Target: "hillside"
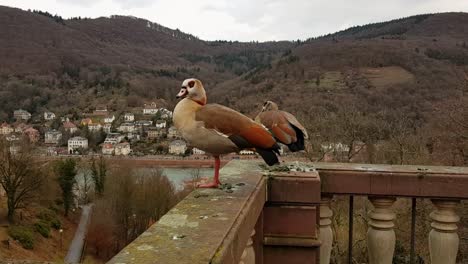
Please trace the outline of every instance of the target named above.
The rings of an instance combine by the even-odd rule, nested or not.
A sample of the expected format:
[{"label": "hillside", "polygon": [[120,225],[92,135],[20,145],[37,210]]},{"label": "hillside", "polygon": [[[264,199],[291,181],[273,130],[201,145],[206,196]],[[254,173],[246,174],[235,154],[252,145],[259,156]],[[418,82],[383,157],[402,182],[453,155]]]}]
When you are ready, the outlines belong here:
[{"label": "hillside", "polygon": [[[358,113],[367,135],[357,137],[364,142],[377,142],[391,138],[393,125],[399,120],[409,120],[406,128],[416,134],[437,128],[447,115],[464,115],[464,104],[468,90],[468,13],[427,14],[361,26],[301,42],[285,42],[249,43],[201,40],[192,35],[139,18],[119,16],[93,19],[77,18],[66,20],[46,14],[0,6],[0,34],[5,37],[0,38],[0,120],[12,121],[12,110],[22,107],[37,116],[46,109],[61,114],[89,111],[99,104],[105,104],[112,110],[124,110],[128,107],[140,106],[146,101],[161,99],[171,108],[175,103],[174,94],[183,79],[195,76],[203,81],[208,91],[210,102],[222,103],[253,116],[266,98],[277,101],[281,107],[298,115],[315,136],[317,142],[346,140],[342,134],[350,129],[338,126],[349,112]],[[445,133],[446,125],[436,133]],[[462,148],[462,159],[467,160],[465,153]],[[424,135],[424,139],[440,137]]]}]

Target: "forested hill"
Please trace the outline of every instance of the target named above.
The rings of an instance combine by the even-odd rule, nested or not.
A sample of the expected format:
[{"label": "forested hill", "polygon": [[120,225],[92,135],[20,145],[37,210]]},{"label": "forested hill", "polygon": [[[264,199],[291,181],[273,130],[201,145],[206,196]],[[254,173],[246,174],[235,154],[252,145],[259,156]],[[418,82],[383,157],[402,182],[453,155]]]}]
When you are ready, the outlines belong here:
[{"label": "forested hill", "polygon": [[[439,135],[457,132],[451,140],[457,139],[458,127],[450,128],[447,117],[462,123],[465,116],[468,85],[468,13],[427,14],[356,27],[328,35],[299,42],[293,41],[258,43],[254,42],[246,43],[227,41],[204,41],[190,34],[139,18],[119,16],[92,19],[82,18],[66,19],[43,12],[32,12],[6,7],[0,8],[0,120],[12,121],[12,109],[23,108],[38,116],[46,109],[62,114],[72,112],[78,113],[91,110],[97,105],[103,104],[116,111],[141,105],[146,101],[163,99],[169,108],[175,103],[174,95],[182,80],[194,76],[205,82],[210,102],[222,103],[251,115],[255,114],[260,104],[267,98],[278,102],[282,108],[295,113],[304,121],[317,142],[332,142],[349,140],[347,132],[353,131],[353,141],[374,142],[387,141],[393,138],[394,127],[400,126],[403,134],[424,145],[440,144]],[[456,156],[466,158],[467,151],[461,149]]]}]

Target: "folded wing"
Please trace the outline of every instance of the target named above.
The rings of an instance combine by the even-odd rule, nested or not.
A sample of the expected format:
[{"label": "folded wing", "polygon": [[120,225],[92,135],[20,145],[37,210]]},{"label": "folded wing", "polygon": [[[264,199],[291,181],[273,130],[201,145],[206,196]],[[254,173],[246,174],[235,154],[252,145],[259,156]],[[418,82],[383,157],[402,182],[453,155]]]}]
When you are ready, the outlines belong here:
[{"label": "folded wing", "polygon": [[255,148],[259,154],[263,157],[267,164],[272,165],[279,162],[274,152],[278,153],[279,146],[277,144],[275,139],[264,127],[238,112],[218,104],[209,104],[204,106],[196,112],[195,120],[202,122],[207,129],[212,129],[221,134],[227,137],[241,149],[250,148]]}]

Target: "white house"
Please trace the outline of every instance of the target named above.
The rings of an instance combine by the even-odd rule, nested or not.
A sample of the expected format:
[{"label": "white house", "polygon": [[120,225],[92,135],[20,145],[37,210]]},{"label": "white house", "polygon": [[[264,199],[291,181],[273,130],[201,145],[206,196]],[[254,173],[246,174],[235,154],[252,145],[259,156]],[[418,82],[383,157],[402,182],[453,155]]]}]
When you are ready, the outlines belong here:
[{"label": "white house", "polygon": [[151,126],[153,123],[153,121],[149,120],[138,120],[140,121],[136,121],[135,124],[137,126],[146,126],[144,127]]},{"label": "white house", "polygon": [[160,108],[159,110],[161,114],[161,118],[164,119],[168,119],[172,118],[172,113],[173,115],[172,111],[169,110],[164,108]]},{"label": "white house", "polygon": [[104,142],[104,143],[115,144],[120,143],[124,138],[124,136],[122,134],[118,133],[108,133],[106,138]]},{"label": "white house", "polygon": [[100,123],[93,123],[88,125],[88,130],[91,132],[97,132],[101,130],[102,126]]},{"label": "white house", "polygon": [[135,126],[134,124],[129,122],[124,122],[126,123],[122,123],[117,129],[119,131],[123,133],[135,132],[133,131],[135,131]]},{"label": "white house", "polygon": [[52,112],[47,111],[45,112],[44,113],[44,120],[54,120],[56,117],[56,115]]},{"label": "white house", "polygon": [[103,105],[98,105],[100,106],[97,106],[93,113],[95,115],[106,116],[108,115],[108,111],[107,106]]},{"label": "white house", "polygon": [[110,116],[106,116],[104,119],[104,123],[112,123],[115,119],[115,115],[108,115]]},{"label": "white house", "polygon": [[68,152],[69,154],[73,154],[76,150],[81,149],[87,149],[88,147],[88,139],[81,137],[73,137],[68,140]]},{"label": "white house", "polygon": [[17,141],[21,140],[19,139],[21,138],[14,134],[10,134],[12,135],[6,136],[6,140],[10,142]]},{"label": "white house", "polygon": [[16,120],[29,120],[31,118],[31,114],[29,112],[22,109],[18,109],[20,110],[15,110],[13,115]]},{"label": "white house", "polygon": [[327,152],[348,152],[350,147],[340,142],[337,143],[325,143],[321,144],[321,147],[322,151]]},{"label": "white house", "polygon": [[53,130],[45,132],[45,135],[44,140],[46,144],[58,144],[60,140],[62,137],[62,133],[59,131],[56,130]]},{"label": "white house", "polygon": [[206,152],[202,150],[197,148],[193,148],[192,151],[193,154],[196,155],[204,155],[205,153]]},{"label": "white house", "polygon": [[157,114],[159,109],[158,110],[157,106],[155,102],[150,103],[152,104],[145,104],[143,110],[143,114],[146,115],[153,115]]},{"label": "white house", "polygon": [[242,150],[238,153],[241,155],[254,155],[255,153],[254,151],[250,150]]},{"label": "white house", "polygon": [[105,133],[110,133],[111,131],[112,124],[108,123],[107,123],[103,125],[102,128]]},{"label": "white house", "polygon": [[115,151],[114,149],[115,155],[119,155],[126,156],[130,154],[131,150],[130,144],[128,142],[124,142],[115,145]]},{"label": "white house", "polygon": [[172,154],[177,155],[184,154],[187,149],[187,143],[181,140],[174,140],[176,141],[172,141],[169,145],[169,153]]},{"label": "white house", "polygon": [[124,121],[127,122],[133,122],[135,119],[135,117],[133,113],[125,113],[124,116]]},{"label": "white house", "polygon": [[167,122],[166,120],[157,120],[155,126],[160,129],[162,128],[166,128]]}]

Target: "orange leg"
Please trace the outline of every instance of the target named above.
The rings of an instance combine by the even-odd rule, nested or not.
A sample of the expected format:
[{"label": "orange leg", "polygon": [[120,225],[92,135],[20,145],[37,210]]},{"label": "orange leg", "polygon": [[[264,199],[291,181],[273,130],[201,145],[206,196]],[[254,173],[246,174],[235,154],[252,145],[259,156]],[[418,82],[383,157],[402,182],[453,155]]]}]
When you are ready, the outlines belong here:
[{"label": "orange leg", "polygon": [[221,184],[219,180],[220,159],[219,156],[214,156],[215,160],[214,175],[213,182],[205,184],[199,184],[198,187],[201,188],[217,188],[219,184]]}]

